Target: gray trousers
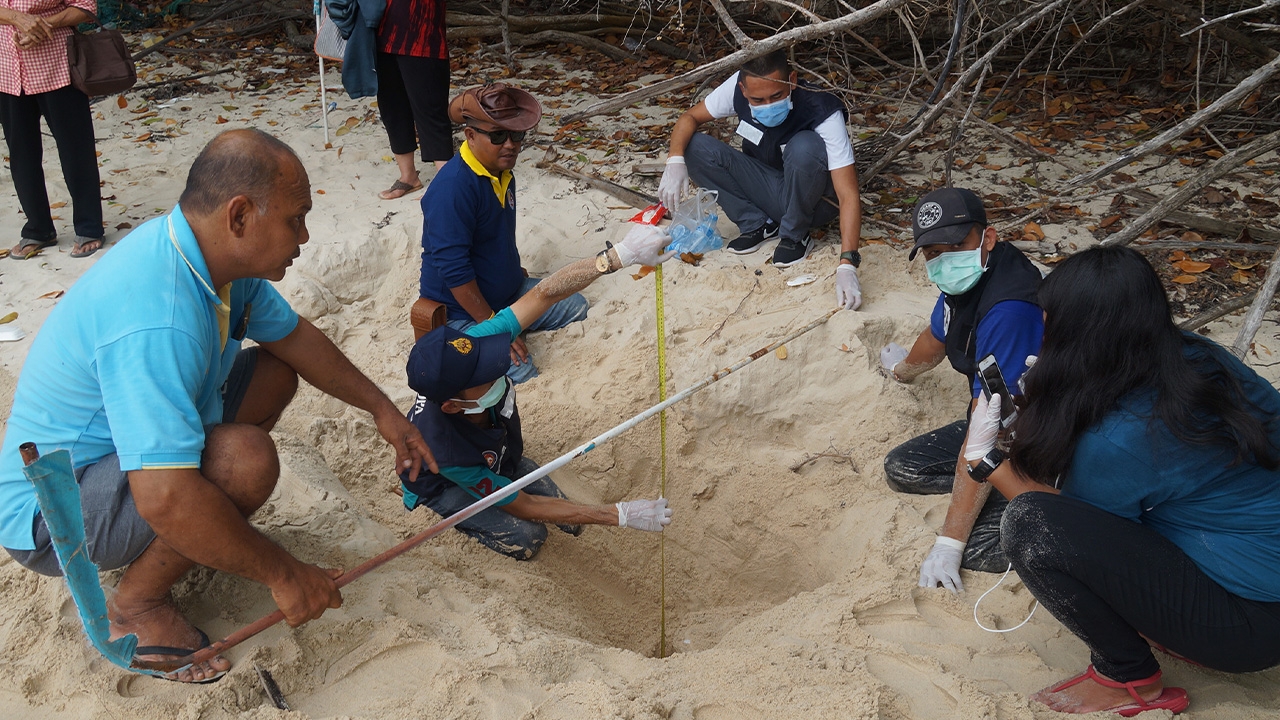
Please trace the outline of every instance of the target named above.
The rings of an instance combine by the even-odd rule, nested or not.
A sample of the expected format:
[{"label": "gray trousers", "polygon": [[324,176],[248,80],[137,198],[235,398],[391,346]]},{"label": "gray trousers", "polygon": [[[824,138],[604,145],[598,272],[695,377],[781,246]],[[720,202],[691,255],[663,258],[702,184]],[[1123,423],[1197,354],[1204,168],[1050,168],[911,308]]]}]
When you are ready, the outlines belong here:
[{"label": "gray trousers", "polygon": [[718,191],[718,204],[743,233],[755,231],[771,220],[780,224],[780,236],[785,239],[805,240],[811,227],[824,225],[839,215],[838,206],[824,201],[824,196],[838,203],[828,167],[825,142],[814,131],[803,131],[793,136],[783,149],[783,169],[779,170],[746,155],[721,141],[701,133],[695,133],[686,148],[684,157],[691,179],[701,187]]}]

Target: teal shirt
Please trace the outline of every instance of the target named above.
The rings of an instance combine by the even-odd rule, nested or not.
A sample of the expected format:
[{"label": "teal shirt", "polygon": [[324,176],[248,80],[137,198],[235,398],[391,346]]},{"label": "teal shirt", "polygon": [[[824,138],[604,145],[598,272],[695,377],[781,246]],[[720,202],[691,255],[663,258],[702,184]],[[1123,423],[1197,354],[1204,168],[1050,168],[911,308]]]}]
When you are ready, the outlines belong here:
[{"label": "teal shirt", "polygon": [[[1151,419],[1153,400],[1151,392],[1137,392],[1123,398],[1116,409],[1080,436],[1071,465],[1064,478],[1061,491],[1124,518],[1147,525],[1177,545],[1211,578],[1239,597],[1266,602],[1280,602],[1280,473],[1251,464],[1230,465],[1235,453],[1219,446],[1190,445],[1177,440],[1163,423]],[[1280,418],[1280,392],[1218,346],[1212,352],[1235,375],[1265,420]],[[1280,448],[1280,433],[1272,428],[1272,444]],[[1188,348],[1188,356],[1203,355],[1204,349]]]},{"label": "teal shirt", "polygon": [[67,291],[37,334],[20,375],[0,455],[0,546],[18,550],[34,549],[32,526],[38,508],[33,488],[23,474],[18,445],[32,440],[42,453],[69,449],[75,468],[90,465],[115,452],[123,470],[199,467],[205,439],[204,426],[222,422],[222,390],[244,337],[263,343],[282,339],[296,328],[297,315],[267,280],[237,279],[219,297],[193,232],[177,206],[171,214],[143,224],[114,246]]}]

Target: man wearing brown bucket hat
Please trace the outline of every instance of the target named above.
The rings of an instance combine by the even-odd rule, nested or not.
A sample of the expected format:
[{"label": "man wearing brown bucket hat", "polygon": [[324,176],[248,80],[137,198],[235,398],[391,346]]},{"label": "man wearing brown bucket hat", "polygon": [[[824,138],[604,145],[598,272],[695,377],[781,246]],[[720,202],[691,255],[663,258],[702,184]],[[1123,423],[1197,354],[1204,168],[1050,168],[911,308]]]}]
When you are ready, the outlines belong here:
[{"label": "man wearing brown bucket hat", "polygon": [[[500,83],[468,89],[450,101],[449,114],[452,123],[464,125],[465,140],[458,152],[438,173],[421,200],[424,217],[420,297],[446,305],[449,326],[460,331],[488,319],[533,288],[539,279],[526,277],[516,243],[516,188],[513,171],[527,133],[537,125],[542,113],[540,103],[528,92]],[[530,331],[553,330],[586,318],[589,303],[578,293],[559,302],[526,328]],[[515,338],[511,345],[509,378],[518,384],[538,375],[522,338]]]}]

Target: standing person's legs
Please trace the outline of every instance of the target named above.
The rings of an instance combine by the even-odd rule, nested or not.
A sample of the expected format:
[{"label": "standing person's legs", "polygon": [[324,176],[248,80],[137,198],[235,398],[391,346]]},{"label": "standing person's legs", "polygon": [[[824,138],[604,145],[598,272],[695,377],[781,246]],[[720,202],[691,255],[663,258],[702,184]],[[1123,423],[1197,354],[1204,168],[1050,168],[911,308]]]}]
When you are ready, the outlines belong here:
[{"label": "standing person's legs", "polygon": [[[1151,677],[1160,669],[1146,638],[1200,664],[1227,672],[1252,672],[1280,664],[1280,603],[1257,602],[1237,597],[1212,580],[1178,547],[1146,525],[1126,520],[1076,499],[1048,493],[1030,492],[1015,497],[1006,511],[1002,527],[1003,547],[1024,584],[1049,612],[1089,647],[1094,668],[1105,677],[1118,682],[1132,682]],[[1099,696],[1107,689],[1089,681],[1056,693],[1042,692],[1036,698],[1052,707],[1073,703],[1086,695]],[[1129,699],[1124,690],[1114,692],[1122,700]]]},{"label": "standing person's legs", "polygon": [[104,233],[99,171],[96,157],[94,131],[88,96],[73,87],[66,87],[37,95],[41,111],[55,140],[65,181],[72,200],[74,229],[78,238],[76,250],[71,254],[76,257],[89,256],[102,247]]},{"label": "standing person's legs", "polygon": [[380,118],[387,132],[391,150],[398,166],[399,176],[391,188],[380,193],[382,199],[398,199],[422,186],[414,159],[414,151],[419,147],[415,129],[413,111],[396,56],[378,51],[376,62],[376,69],[378,76],[378,104]]},{"label": "standing person's legs", "polygon": [[[43,147],[40,129],[40,106],[36,97],[25,95],[16,96],[0,93],[0,125],[3,129],[10,158],[10,168],[19,202],[26,218],[20,237],[25,241],[31,241],[40,246],[56,243],[56,231],[53,224],[42,165],[43,159]],[[14,249],[14,257],[20,257],[19,248],[24,242]]]},{"label": "standing person's legs", "polygon": [[693,133],[684,155],[691,179],[701,187],[718,191],[717,202],[744,235],[762,228],[768,223],[780,220],[785,210],[783,173],[730,147],[725,143],[702,133]]},{"label": "standing person's legs", "polygon": [[[911,494],[947,494],[952,491],[959,454],[966,437],[967,421],[961,420],[903,442],[887,454],[884,463],[886,482],[894,491]],[[961,565],[966,569],[984,572],[1004,572],[1008,567],[1008,561],[1000,546],[1000,523],[1007,501],[994,489],[976,519],[965,548]]]},{"label": "standing person's legs", "polygon": [[450,68],[448,59],[425,58],[397,55],[396,59],[411,109],[423,161],[436,163],[437,169],[453,156],[452,127],[448,117],[448,97],[450,82]]}]

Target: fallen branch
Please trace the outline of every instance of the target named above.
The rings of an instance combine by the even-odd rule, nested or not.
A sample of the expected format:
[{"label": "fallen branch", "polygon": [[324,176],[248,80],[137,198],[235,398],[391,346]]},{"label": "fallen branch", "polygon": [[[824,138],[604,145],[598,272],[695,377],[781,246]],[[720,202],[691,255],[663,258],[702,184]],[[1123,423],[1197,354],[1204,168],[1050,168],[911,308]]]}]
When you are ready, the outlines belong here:
[{"label": "fallen branch", "polygon": [[[1267,61],[1275,59],[1280,53],[1274,49],[1251,37],[1229,27],[1224,24],[1216,24],[1209,27],[1209,32],[1224,42],[1237,46]],[[1201,15],[1198,11],[1177,0],[1152,0],[1154,4],[1164,9],[1172,15],[1193,20],[1200,19]]]},{"label": "fallen branch", "polygon": [[722,21],[734,38],[736,43],[740,47],[746,47],[754,42],[738,25],[733,19],[727,9],[720,0],[710,0],[710,2]]},{"label": "fallen branch", "polygon": [[1176,192],[1159,201],[1149,210],[1122,230],[1103,241],[1102,245],[1110,246],[1127,244],[1168,215],[1176,208],[1182,206],[1202,189],[1240,165],[1257,156],[1280,147],[1280,129],[1267,135],[1262,136],[1218,159],[1198,173]]},{"label": "fallen branch", "polygon": [[535,166],[569,178],[583,182],[593,188],[606,193],[638,209],[643,209],[658,203],[658,198],[635,191],[602,178],[566,168],[555,163],[558,153],[554,146],[549,146],[542,160],[538,161]]},{"label": "fallen branch", "polygon": [[1135,241],[1133,245],[1135,249],[1174,249],[1189,250],[1193,249],[1255,253],[1270,253],[1274,251],[1275,243],[1249,243],[1204,241],[1198,242],[1191,242],[1178,240],[1147,241]]},{"label": "fallen branch", "polygon": [[1258,292],[1246,316],[1243,324],[1232,347],[1233,352],[1237,358],[1243,361],[1261,324],[1265,312],[1271,305],[1280,282],[1280,247],[1278,247],[1268,268],[1262,288]]},{"label": "fallen branch", "polygon": [[878,0],[869,6],[836,19],[787,31],[756,42],[731,54],[674,77],[595,103],[580,111],[563,116],[560,121],[566,124],[601,114],[613,112],[649,98],[686,87],[713,75],[738,68],[742,63],[796,43],[838,33],[866,23],[906,4],[907,0]]},{"label": "fallen branch", "polygon": [[510,41],[512,45],[524,47],[531,45],[561,43],[580,46],[600,53],[619,61],[638,60],[637,56],[627,50],[579,33],[559,30],[544,30],[533,34],[518,34],[514,32],[510,34]]},{"label": "fallen branch", "polygon": [[1112,171],[1126,165],[1201,126],[1217,115],[1242,100],[1263,84],[1280,69],[1280,56],[1277,57],[1259,68],[1251,75],[1215,101],[1183,121],[1152,139],[1133,149],[1127,151],[1100,167],[1069,180],[1064,187],[1069,188],[1095,180]]},{"label": "fallen branch", "polygon": [[1202,312],[1178,325],[1179,329],[1190,332],[1194,331],[1215,320],[1237,311],[1247,306],[1257,295],[1256,291],[1223,303]]},{"label": "fallen branch", "polygon": [[134,62],[150,54],[158,51],[173,41],[189,34],[199,28],[207,25],[229,14],[252,4],[256,0],[240,0],[236,2],[232,2],[220,10],[197,22],[187,27],[170,34],[162,38],[155,43],[133,54],[132,58]]}]

